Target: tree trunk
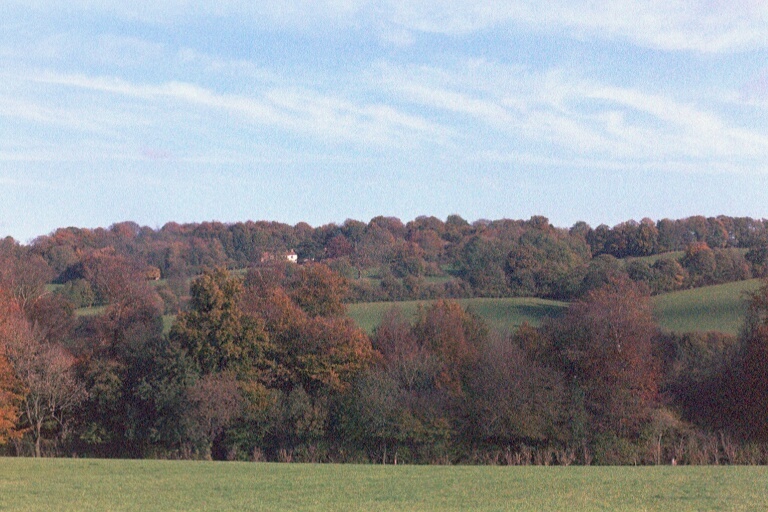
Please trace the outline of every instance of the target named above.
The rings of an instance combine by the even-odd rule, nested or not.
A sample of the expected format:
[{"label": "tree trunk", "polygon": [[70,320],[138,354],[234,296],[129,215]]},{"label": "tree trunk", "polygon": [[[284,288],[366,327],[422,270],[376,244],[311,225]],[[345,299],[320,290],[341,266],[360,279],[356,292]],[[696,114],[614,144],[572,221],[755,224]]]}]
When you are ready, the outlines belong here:
[{"label": "tree trunk", "polygon": [[35,428],[35,440],[34,445],[35,457],[40,458],[41,456],[41,432],[42,424],[38,423]]}]

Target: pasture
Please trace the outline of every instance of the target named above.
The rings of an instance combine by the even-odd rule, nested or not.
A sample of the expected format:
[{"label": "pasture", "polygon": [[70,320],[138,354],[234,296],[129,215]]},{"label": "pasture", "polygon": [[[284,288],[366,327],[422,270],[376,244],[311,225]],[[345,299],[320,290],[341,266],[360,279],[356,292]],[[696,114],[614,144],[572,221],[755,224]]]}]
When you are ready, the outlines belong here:
[{"label": "pasture", "polygon": [[[681,332],[698,331],[718,331],[737,335],[744,319],[746,294],[758,289],[762,281],[758,279],[753,279],[668,293],[652,297],[655,313],[660,327],[665,330]],[[492,329],[502,332],[512,332],[525,321],[537,327],[545,318],[559,316],[568,308],[568,302],[534,298],[471,298],[456,300],[462,305],[482,317]],[[348,305],[348,315],[370,335],[380,322],[386,311],[393,307],[399,307],[407,317],[414,318],[419,305],[427,306],[431,301],[353,303]],[[80,316],[102,314],[106,307],[79,308],[75,313]],[[164,330],[167,334],[175,319],[175,315],[163,315]]]},{"label": "pasture", "polygon": [[116,460],[0,458],[0,509],[20,511],[80,511],[99,510],[128,511],[281,510],[449,511],[454,510],[613,510],[768,510],[768,495],[765,491],[768,467],[533,467],[330,465]]},{"label": "pasture", "polygon": [[743,322],[746,309],[745,295],[758,289],[762,281],[758,279],[736,282],[681,291],[660,295],[654,298],[655,311],[660,327],[667,330],[680,332],[697,331],[718,331],[733,334],[737,334]]},{"label": "pasture", "polygon": [[[545,318],[559,315],[568,307],[566,302],[534,298],[474,298],[472,299],[458,299],[457,302],[477,314],[485,320],[490,328],[505,332],[513,331],[524,322],[537,326]],[[386,311],[394,307],[400,308],[407,317],[414,317],[419,306],[427,306],[430,301],[405,301],[401,302],[382,302],[350,304],[348,308],[348,314],[358,325],[370,334],[381,321]]]},{"label": "pasture", "polygon": [[[657,296],[652,299],[657,320],[662,329],[679,332],[698,331],[718,331],[736,335],[744,320],[746,294],[758,289],[762,281],[758,279],[747,280],[674,292]],[[560,315],[568,308],[567,302],[533,298],[473,298],[457,300],[461,305],[476,313],[486,321],[491,328],[504,332],[512,332],[525,321],[533,325],[539,325],[544,318]],[[405,315],[413,318],[419,305],[428,305],[430,301],[406,301],[402,302],[382,302],[350,304],[348,308],[349,315],[356,323],[370,334],[380,322],[385,312],[392,307],[399,307]]]}]

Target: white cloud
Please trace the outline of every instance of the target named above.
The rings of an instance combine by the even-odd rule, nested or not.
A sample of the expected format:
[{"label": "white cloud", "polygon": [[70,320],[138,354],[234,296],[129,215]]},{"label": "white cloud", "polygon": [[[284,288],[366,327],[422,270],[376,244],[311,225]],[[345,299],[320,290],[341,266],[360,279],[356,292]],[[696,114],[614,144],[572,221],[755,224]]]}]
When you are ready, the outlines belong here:
[{"label": "white cloud", "polygon": [[[685,162],[725,167],[730,165],[747,169],[765,171],[764,155],[768,153],[768,134],[764,129],[741,126],[738,117],[729,118],[715,108],[719,97],[680,100],[671,93],[646,92],[636,88],[608,85],[595,78],[589,78],[557,70],[538,72],[510,69],[487,62],[479,68],[476,62],[467,62],[457,69],[443,70],[421,67],[387,68],[385,84],[395,98],[410,104],[428,118],[446,120],[445,115],[458,116],[453,125],[467,127],[462,131],[456,128],[458,146],[479,147],[479,154],[527,154],[536,151],[562,159],[609,162],[632,169],[635,161],[661,168],[683,168]],[[474,127],[500,134],[475,144],[467,144],[468,140],[484,136],[473,134]]]},{"label": "white cloud", "polygon": [[393,3],[394,21],[413,30],[456,35],[511,24],[522,24],[531,30],[553,33],[564,31],[569,35],[584,38],[621,38],[643,46],[668,50],[693,50],[703,52],[727,52],[768,47],[768,4],[759,0],[744,0],[695,2],[688,0],[676,0],[641,2],[629,0],[575,1],[570,0],[506,2],[502,4],[490,4],[468,0],[436,0],[431,2]]},{"label": "white cloud", "polygon": [[[18,80],[16,91],[25,91],[21,98],[0,90],[0,115],[36,127],[33,131],[54,130],[59,138],[72,142],[88,138],[118,143],[118,147],[107,146],[104,152],[115,157],[131,153],[130,145],[155,133],[175,133],[168,143],[184,146],[182,141],[200,139],[227,145],[229,151],[239,150],[242,160],[254,145],[242,129],[274,133],[275,129],[311,145],[319,141],[355,145],[358,149],[411,148],[421,144],[439,144],[451,135],[448,129],[417,114],[399,109],[384,102],[374,102],[341,95],[337,92],[326,93],[304,88],[267,84],[249,95],[227,94],[191,83],[175,81],[158,84],[137,83],[118,78],[47,72],[29,74]],[[174,155],[175,159],[206,158],[197,147],[189,147],[186,153]],[[47,143],[36,136],[37,149],[33,158],[47,158],[50,152],[41,150]],[[217,152],[214,147],[206,147],[205,153]],[[62,151],[62,158],[67,158],[71,151]],[[48,98],[60,98],[52,103]]]},{"label": "white cloud", "polygon": [[489,3],[472,0],[417,0],[406,2],[395,0],[270,0],[259,2],[240,0],[164,0],[136,0],[129,2],[114,0],[10,0],[17,10],[35,10],[43,15],[47,12],[92,13],[149,23],[172,24],[226,17],[260,28],[335,33],[341,29],[355,28],[377,34],[386,42],[402,45],[412,41],[411,32],[463,35],[495,27],[523,26],[534,32],[564,33],[570,37],[626,40],[641,46],[667,50],[721,53],[768,48],[768,3],[761,0],[711,0],[699,2],[691,0],[655,0],[640,2],[636,0],[554,0],[543,2],[539,0],[521,0]]}]

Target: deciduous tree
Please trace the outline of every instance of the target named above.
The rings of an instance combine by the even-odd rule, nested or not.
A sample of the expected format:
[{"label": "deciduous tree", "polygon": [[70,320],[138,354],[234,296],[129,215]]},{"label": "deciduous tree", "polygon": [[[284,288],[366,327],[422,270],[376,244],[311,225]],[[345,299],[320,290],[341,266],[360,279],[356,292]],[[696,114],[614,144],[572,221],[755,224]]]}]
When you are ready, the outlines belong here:
[{"label": "deciduous tree", "polygon": [[206,270],[192,285],[190,310],[179,315],[170,332],[170,339],[188,353],[203,375],[228,370],[238,374],[251,372],[260,365],[266,341],[266,337],[261,324],[253,318],[243,314],[240,301],[243,290],[242,283],[238,278],[231,276],[223,269]]},{"label": "deciduous tree", "polygon": [[553,333],[565,358],[565,367],[585,393],[585,403],[597,430],[623,436],[634,436],[648,416],[658,397],[657,380],[657,366],[651,346],[656,328],[647,291],[627,279],[618,279],[590,292],[572,305]]}]

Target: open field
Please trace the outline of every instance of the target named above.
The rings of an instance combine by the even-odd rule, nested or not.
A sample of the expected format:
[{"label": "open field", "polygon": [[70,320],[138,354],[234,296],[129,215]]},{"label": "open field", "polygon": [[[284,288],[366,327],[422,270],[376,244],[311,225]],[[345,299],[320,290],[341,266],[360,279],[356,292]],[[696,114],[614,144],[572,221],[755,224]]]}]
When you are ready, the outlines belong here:
[{"label": "open field", "polygon": [[758,279],[736,282],[675,292],[658,296],[654,298],[655,309],[660,326],[665,329],[682,332],[693,331],[707,331],[714,330],[733,334],[737,334],[743,322],[745,311],[745,294],[757,290],[762,282]]},{"label": "open field", "polygon": [[[461,305],[468,308],[483,318],[490,327],[502,331],[512,331],[525,321],[537,326],[544,318],[559,315],[567,308],[567,303],[558,301],[533,298],[475,298],[457,300]],[[414,316],[420,303],[426,306],[430,301],[404,301],[402,302],[382,302],[351,304],[348,308],[349,315],[361,327],[369,333],[379,324],[385,312],[395,306],[400,308],[406,316]]]},{"label": "open field", "polygon": [[21,511],[156,510],[336,510],[396,511],[469,510],[677,510],[768,510],[768,494],[764,492],[768,474],[767,467],[537,467],[328,465],[68,459],[20,459],[0,459],[0,509]]},{"label": "open field", "polygon": [[[755,290],[760,286],[760,279],[744,281],[675,292],[654,297],[655,312],[660,325],[664,329],[681,332],[716,330],[736,335],[742,324],[745,310],[745,294]],[[461,304],[477,313],[493,328],[503,331],[513,331],[524,321],[537,325],[545,318],[561,314],[569,304],[565,302],[528,298],[475,298],[458,300]],[[428,301],[406,301],[397,303],[383,302],[353,304],[349,306],[349,315],[370,334],[388,309],[394,306],[400,307],[406,315],[414,315],[419,304],[428,304]]]},{"label": "open field", "polygon": [[[653,297],[656,315],[660,325],[664,329],[681,332],[714,330],[733,334],[737,334],[742,323],[745,310],[745,294],[754,291],[760,286],[761,279],[743,281],[674,292]],[[568,302],[534,298],[474,298],[457,300],[463,307],[467,307],[482,317],[490,327],[505,332],[513,331],[525,321],[537,326],[545,318],[559,315],[568,307]],[[387,310],[395,306],[401,308],[406,315],[414,316],[419,304],[426,305],[431,301],[403,301],[399,302],[351,303],[348,308],[349,316],[368,333],[372,333]],[[77,315],[93,315],[103,313],[105,306],[77,309]],[[176,315],[165,315],[163,319],[165,331],[169,331]]]}]

